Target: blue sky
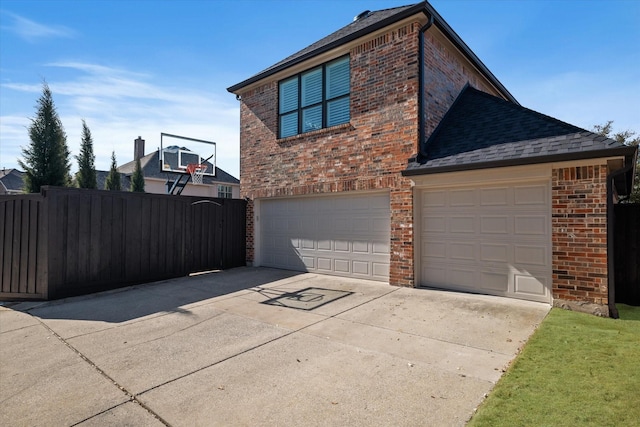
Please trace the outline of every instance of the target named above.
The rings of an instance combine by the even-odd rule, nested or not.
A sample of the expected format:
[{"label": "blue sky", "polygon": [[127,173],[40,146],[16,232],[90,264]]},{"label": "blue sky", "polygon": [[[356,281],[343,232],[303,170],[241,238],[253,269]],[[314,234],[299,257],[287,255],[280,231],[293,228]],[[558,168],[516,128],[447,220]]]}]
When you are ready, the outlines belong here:
[{"label": "blue sky", "polygon": [[[239,104],[226,88],[247,78],[349,23],[359,12],[411,4],[412,0],[209,0],[157,1],[145,0],[95,0],[75,1],[47,0],[1,0],[0,5],[0,167],[16,167],[23,147],[29,144],[27,130],[45,79],[50,86],[73,155],[78,155],[82,118],[92,131],[97,168],[108,170],[111,151],[115,150],[119,165],[133,159],[133,140],[139,135],[146,140],[147,153],[159,146],[161,132],[217,142],[217,165],[238,178],[239,174]],[[632,129],[640,132],[640,0],[431,0],[431,4],[522,105],[587,129],[612,119],[616,130]],[[72,170],[78,169],[72,158]]]}]

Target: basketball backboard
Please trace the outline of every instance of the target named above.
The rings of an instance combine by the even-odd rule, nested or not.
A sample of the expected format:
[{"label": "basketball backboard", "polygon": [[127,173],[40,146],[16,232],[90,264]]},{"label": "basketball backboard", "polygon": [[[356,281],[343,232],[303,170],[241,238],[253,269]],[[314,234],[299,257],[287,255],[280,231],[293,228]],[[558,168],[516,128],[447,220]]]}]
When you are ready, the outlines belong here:
[{"label": "basketball backboard", "polygon": [[187,167],[190,165],[205,165],[206,169],[203,175],[215,176],[216,154],[216,144],[215,142],[174,135],[166,133],[161,133],[160,144],[160,166],[162,172],[187,173]]}]

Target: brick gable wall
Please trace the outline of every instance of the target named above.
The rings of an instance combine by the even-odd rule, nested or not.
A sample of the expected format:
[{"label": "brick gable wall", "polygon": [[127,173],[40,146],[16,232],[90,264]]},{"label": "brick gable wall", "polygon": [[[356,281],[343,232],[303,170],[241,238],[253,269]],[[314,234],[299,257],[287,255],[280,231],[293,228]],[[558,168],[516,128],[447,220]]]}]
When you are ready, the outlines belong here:
[{"label": "brick gable wall", "polygon": [[[421,24],[416,22],[379,35],[352,48],[350,52],[351,82],[351,123],[281,139],[277,138],[278,110],[278,82],[271,82],[242,93],[240,151],[241,197],[251,199],[281,196],[294,196],[320,193],[369,190],[386,190],[390,192],[391,206],[391,251],[390,284],[414,287],[413,218],[413,198],[410,180],[401,176],[409,158],[417,152],[418,124],[418,34]],[[454,54],[449,54],[443,46],[427,33],[425,42],[427,134],[434,130],[467,81],[483,90],[479,77],[471,74]],[[248,216],[247,261],[252,262],[254,255],[253,216]]]},{"label": "brick gable wall", "polygon": [[554,169],[552,176],[552,230],[553,260],[553,299],[567,301],[581,301],[601,305],[608,305],[607,246],[607,236],[606,187],[607,165],[572,167]]}]

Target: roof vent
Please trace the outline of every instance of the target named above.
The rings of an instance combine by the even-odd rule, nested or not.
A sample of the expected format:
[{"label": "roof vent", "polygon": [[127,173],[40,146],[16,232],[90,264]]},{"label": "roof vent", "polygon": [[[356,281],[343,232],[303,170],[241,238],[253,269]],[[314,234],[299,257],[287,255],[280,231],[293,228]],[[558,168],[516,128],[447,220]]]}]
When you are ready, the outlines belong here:
[{"label": "roof vent", "polygon": [[362,12],[354,17],[353,20],[354,22],[366,17],[370,15],[371,13],[371,11],[370,10],[366,10]]}]

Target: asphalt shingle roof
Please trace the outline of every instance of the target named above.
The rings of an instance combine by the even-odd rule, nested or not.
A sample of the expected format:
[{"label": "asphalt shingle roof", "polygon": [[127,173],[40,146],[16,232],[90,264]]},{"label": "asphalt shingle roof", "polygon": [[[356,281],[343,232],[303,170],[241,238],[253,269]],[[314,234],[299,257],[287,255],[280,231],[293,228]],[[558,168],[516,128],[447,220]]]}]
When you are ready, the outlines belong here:
[{"label": "asphalt shingle roof", "polygon": [[15,169],[4,169],[0,171],[0,180],[7,191],[17,192],[18,191],[22,191],[24,187],[23,177],[24,173]]},{"label": "asphalt shingle roof", "polygon": [[499,165],[536,163],[547,162],[562,156],[565,160],[600,157],[608,155],[629,155],[634,149],[613,140],[493,96],[467,86],[461,93],[436,129],[426,142],[424,150],[426,157],[420,156],[408,166],[406,174],[410,175],[499,166]]},{"label": "asphalt shingle roof", "polygon": [[324,51],[340,45],[351,39],[356,38],[369,32],[378,25],[381,25],[388,21],[387,25],[393,22],[404,12],[416,13],[424,8],[424,3],[410,5],[375,11],[371,12],[365,16],[352,22],[329,35],[267,68],[257,74],[242,82],[228,88],[228,91],[233,92],[252,82],[268,76],[272,73],[285,68],[303,60],[310,58]]},{"label": "asphalt shingle roof", "polygon": [[[157,150],[144,156],[140,159],[143,175],[147,178],[155,178],[166,179],[176,174],[175,173],[165,172],[161,171],[160,164],[159,151]],[[215,176],[204,175],[203,180],[204,184],[222,183],[235,184],[239,184],[239,180],[217,166],[215,169]],[[129,175],[133,173],[135,166],[135,161],[131,161],[118,167],[118,171],[124,174]]]},{"label": "asphalt shingle roof", "polygon": [[295,53],[249,78],[228,88],[228,92],[235,93],[244,87],[267,77],[273,74],[325,52],[409,17],[419,13],[424,13],[433,18],[433,24],[438,27],[479,70],[486,75],[499,91],[512,101],[518,103],[515,99],[482,62],[460,38],[448,24],[426,0],[418,3],[375,11],[368,11],[369,13]]}]

